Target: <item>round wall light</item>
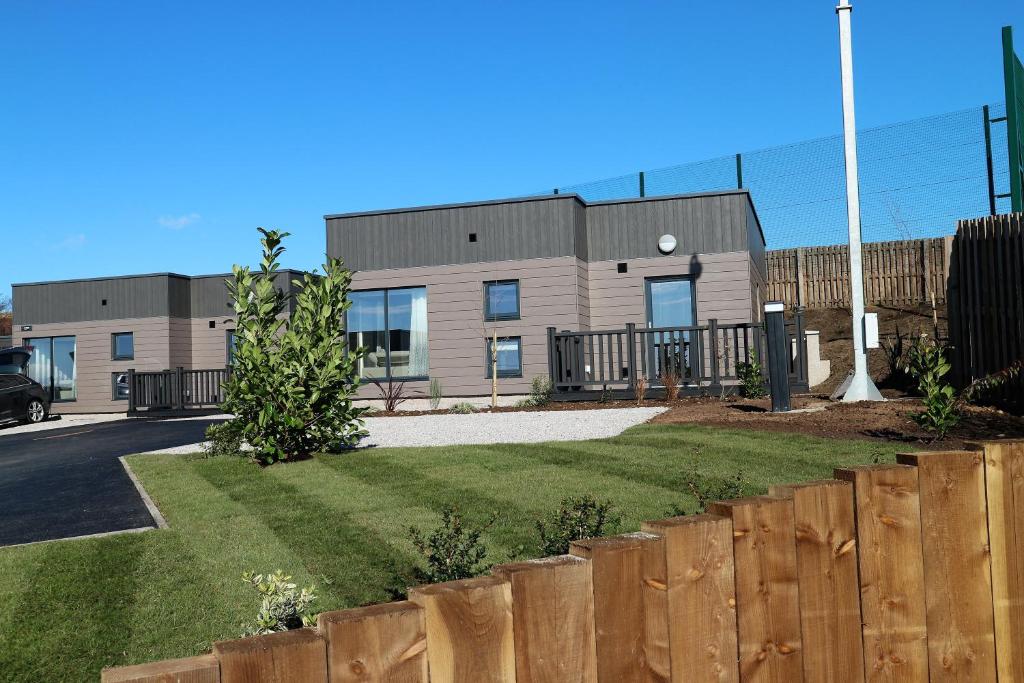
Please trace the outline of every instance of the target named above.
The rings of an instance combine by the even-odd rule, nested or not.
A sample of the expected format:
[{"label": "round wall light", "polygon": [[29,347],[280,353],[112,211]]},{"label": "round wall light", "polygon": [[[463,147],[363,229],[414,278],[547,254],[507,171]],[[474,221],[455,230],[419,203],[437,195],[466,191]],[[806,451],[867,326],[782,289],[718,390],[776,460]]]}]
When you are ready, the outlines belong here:
[{"label": "round wall light", "polygon": [[665,234],[660,237],[658,241],[658,248],[661,253],[666,255],[671,253],[677,248],[677,240],[673,235]]}]

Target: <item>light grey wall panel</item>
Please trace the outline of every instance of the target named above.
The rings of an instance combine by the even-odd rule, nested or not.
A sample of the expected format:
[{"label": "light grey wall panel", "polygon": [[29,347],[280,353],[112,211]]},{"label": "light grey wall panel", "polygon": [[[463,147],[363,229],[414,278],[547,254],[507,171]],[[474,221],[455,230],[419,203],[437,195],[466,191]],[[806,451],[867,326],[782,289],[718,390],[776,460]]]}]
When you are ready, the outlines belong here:
[{"label": "light grey wall panel", "polygon": [[[580,201],[571,195],[553,196],[548,198],[422,209],[327,218],[327,252],[331,257],[340,258],[353,270],[367,270],[461,264],[574,255],[578,216],[575,209]],[[477,242],[469,242],[470,233],[476,234]]]}]

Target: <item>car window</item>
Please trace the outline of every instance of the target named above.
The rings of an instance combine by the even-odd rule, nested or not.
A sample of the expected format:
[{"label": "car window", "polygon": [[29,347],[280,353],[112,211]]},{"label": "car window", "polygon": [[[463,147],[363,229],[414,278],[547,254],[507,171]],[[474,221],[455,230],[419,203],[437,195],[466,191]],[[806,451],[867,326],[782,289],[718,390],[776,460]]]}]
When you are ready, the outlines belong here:
[{"label": "car window", "polygon": [[22,385],[20,376],[16,375],[0,375],[0,390],[5,390],[14,388]]}]

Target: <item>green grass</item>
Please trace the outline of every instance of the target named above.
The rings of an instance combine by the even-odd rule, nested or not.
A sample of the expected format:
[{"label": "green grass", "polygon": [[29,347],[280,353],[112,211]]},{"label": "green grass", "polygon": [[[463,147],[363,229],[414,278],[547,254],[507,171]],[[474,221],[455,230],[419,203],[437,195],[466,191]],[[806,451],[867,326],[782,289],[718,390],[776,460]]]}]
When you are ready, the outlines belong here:
[{"label": "green grass", "polygon": [[171,525],[168,530],[0,549],[0,668],[5,680],[98,680],[99,668],[206,652],[214,640],[236,637],[257,608],[253,591],[239,580],[243,571],[286,570],[301,584],[316,584],[321,611],[388,599],[396,569],[406,571],[417,560],[407,533],[408,526],[434,527],[444,504],[455,503],[470,521],[485,521],[493,511],[500,516],[485,536],[491,562],[505,561],[520,545],[533,555],[538,542],[534,519],[553,510],[564,496],[586,494],[613,501],[625,531],[636,530],[642,520],[666,516],[673,506],[693,502],[683,491],[695,458],[704,477],[727,477],[742,469],[754,494],[771,484],[828,477],[836,466],[892,461],[898,446],[679,425],[643,425],[613,439],[592,442],[435,448],[375,449],[261,469],[241,459],[135,455],[129,462]]}]

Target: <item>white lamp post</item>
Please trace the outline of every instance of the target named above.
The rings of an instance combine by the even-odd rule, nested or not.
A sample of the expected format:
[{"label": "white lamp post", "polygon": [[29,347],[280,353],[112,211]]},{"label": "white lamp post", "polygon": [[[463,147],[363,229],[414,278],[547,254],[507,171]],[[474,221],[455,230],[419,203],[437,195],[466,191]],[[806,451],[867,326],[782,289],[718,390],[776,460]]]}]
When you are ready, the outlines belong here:
[{"label": "white lamp post", "polygon": [[845,158],[848,217],[851,297],[853,320],[854,372],[836,393],[843,393],[843,401],[884,400],[867,372],[867,358],[865,345],[863,284],[861,234],[853,82],[853,74],[850,15],[852,10],[848,0],[841,0],[836,10],[839,22],[841,71],[843,103]]}]

